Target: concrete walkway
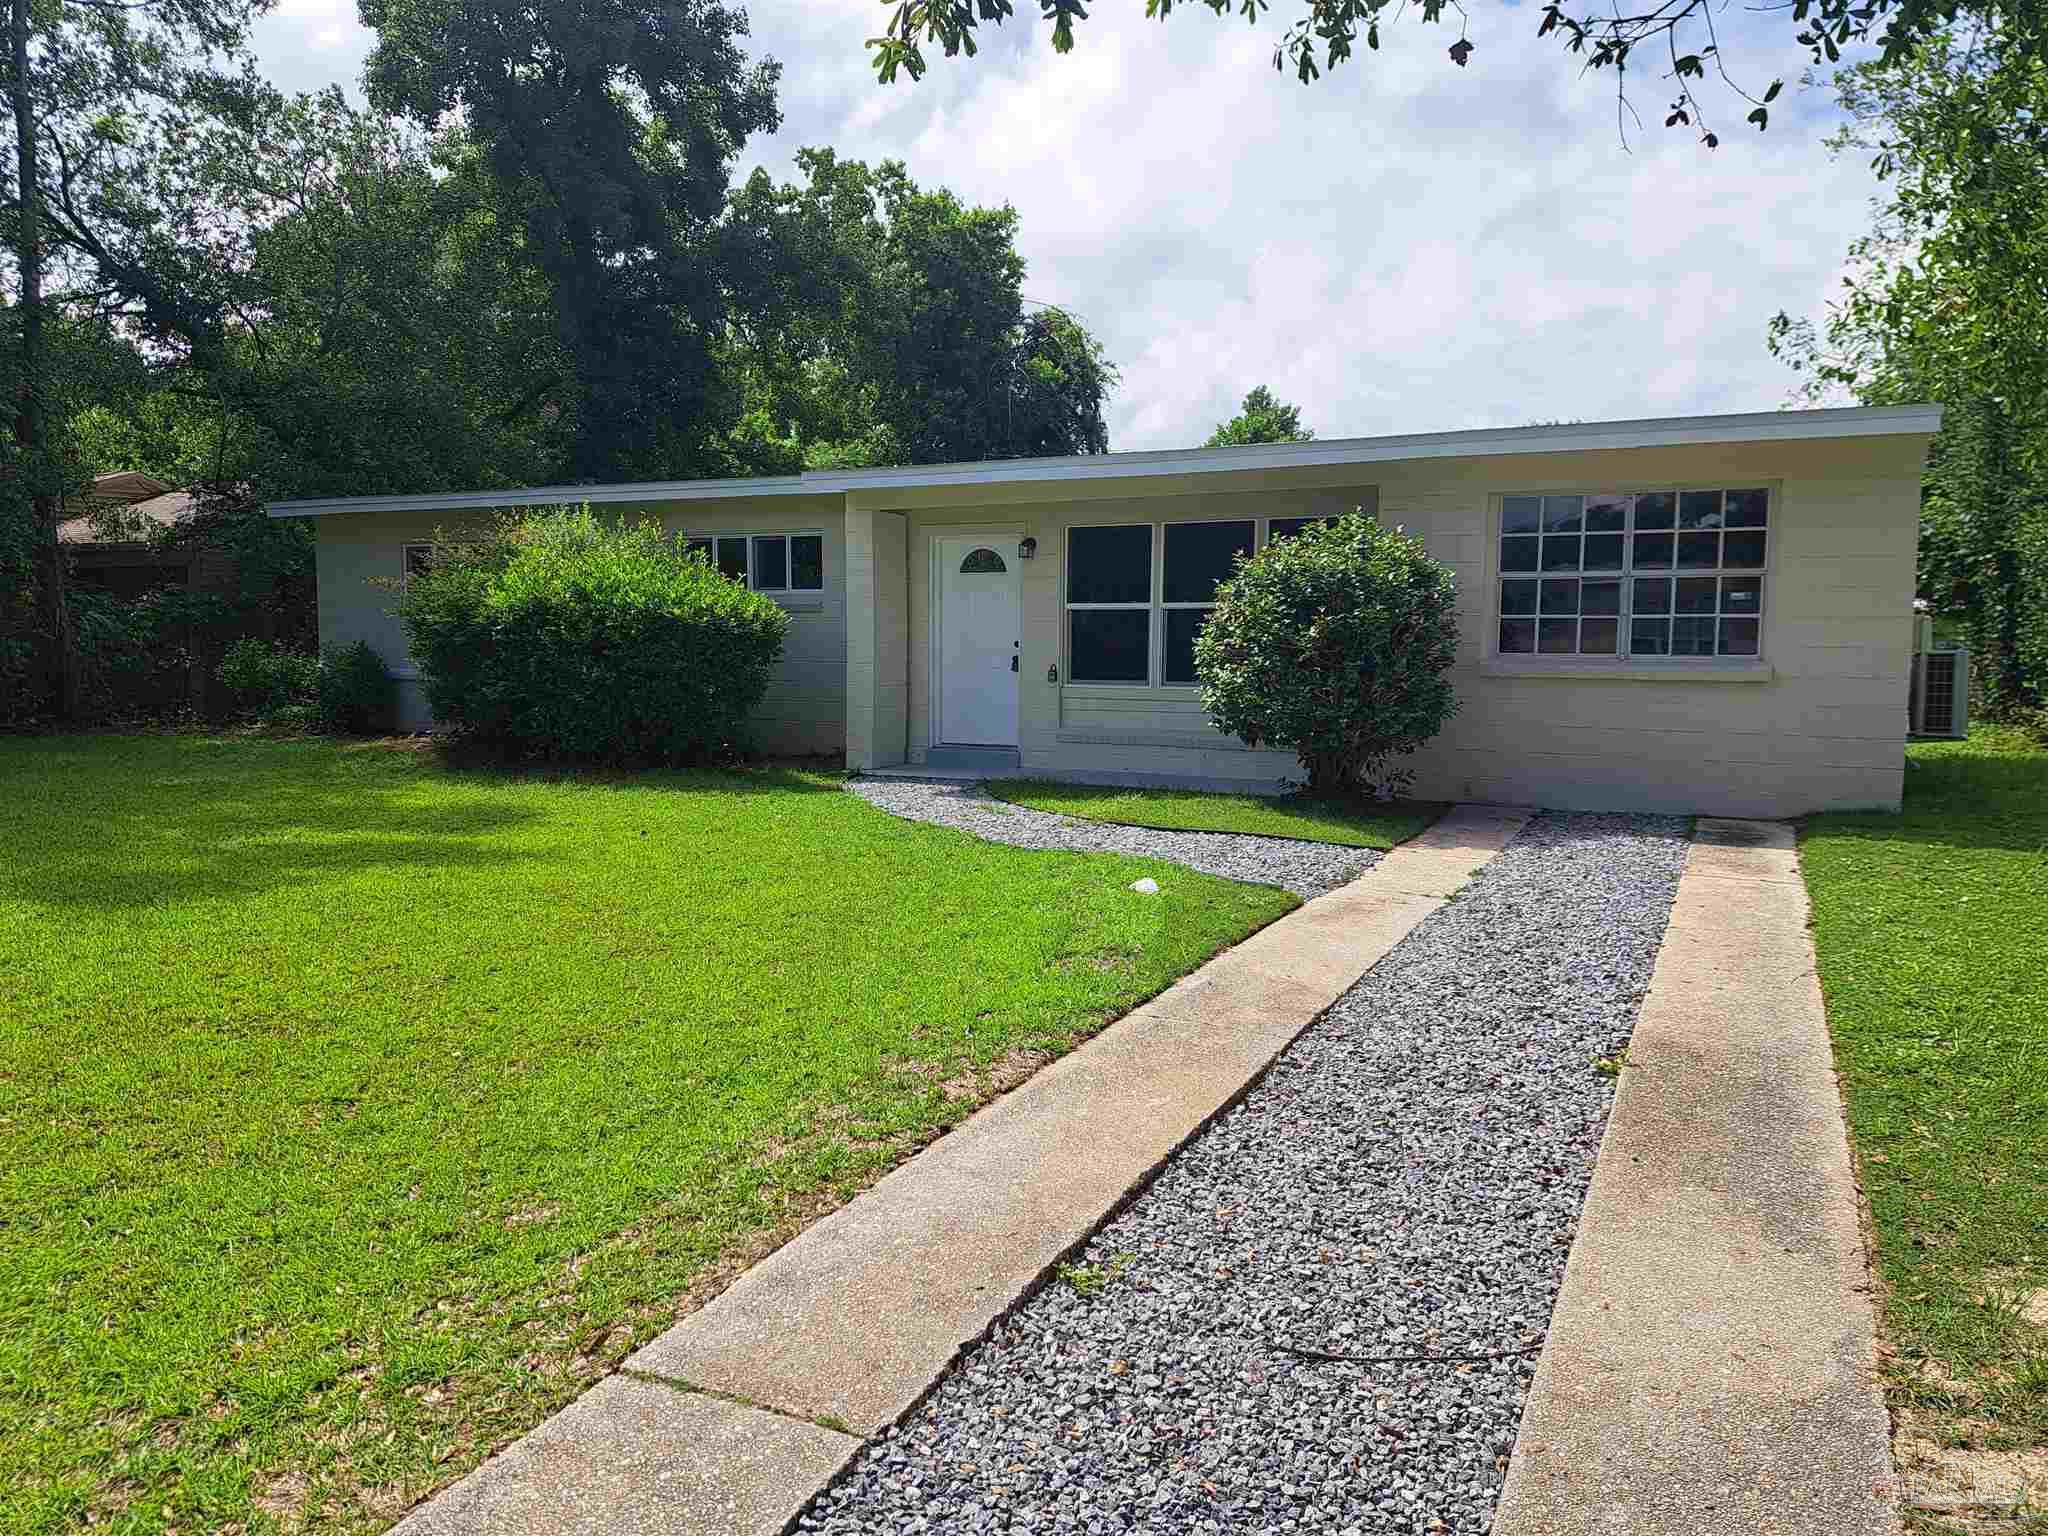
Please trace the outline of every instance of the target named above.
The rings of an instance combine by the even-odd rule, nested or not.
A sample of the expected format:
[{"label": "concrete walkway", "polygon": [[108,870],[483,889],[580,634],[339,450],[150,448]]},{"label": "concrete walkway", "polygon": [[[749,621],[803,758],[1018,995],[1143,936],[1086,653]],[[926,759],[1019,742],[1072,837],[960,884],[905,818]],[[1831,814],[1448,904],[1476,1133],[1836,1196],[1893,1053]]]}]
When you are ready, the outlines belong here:
[{"label": "concrete walkway", "polygon": [[1519,832],[1527,812],[1461,806],[1346,887],[1313,901],[1207,964],[976,1115],[752,1269],[719,1298],[631,1357],[616,1376],[403,1521],[404,1536],[606,1532],[616,1536],[764,1536],[781,1530],[873,1434],[913,1407],[968,1345],[1066,1256],[1176,1149],[1240,1094],[1287,1044]]},{"label": "concrete walkway", "polygon": [[1877,1384],[1872,1310],[1853,1179],[1791,828],[1769,823],[1701,820],[1636,1030],[1492,1530],[1496,1536],[1888,1536],[1900,1528],[1886,1417]]}]

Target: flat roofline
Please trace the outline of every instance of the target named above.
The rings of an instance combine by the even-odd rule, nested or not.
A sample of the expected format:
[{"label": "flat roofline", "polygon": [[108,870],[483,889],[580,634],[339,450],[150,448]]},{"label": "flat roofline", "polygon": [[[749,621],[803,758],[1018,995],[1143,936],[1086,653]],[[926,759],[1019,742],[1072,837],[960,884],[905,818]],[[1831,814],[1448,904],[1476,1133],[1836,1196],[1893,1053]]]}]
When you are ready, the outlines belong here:
[{"label": "flat roofline", "polygon": [[1368,464],[1412,460],[1898,435],[1932,435],[1941,426],[1942,408],[1937,405],[1839,408],[1579,423],[1212,448],[1137,451],[1094,455],[982,461],[880,469],[808,471],[796,476],[552,486],[471,492],[353,497],[275,502],[266,509],[272,517],[318,516],[352,512],[465,510],[570,503],[664,502],[1023,483],[1046,483]]}]

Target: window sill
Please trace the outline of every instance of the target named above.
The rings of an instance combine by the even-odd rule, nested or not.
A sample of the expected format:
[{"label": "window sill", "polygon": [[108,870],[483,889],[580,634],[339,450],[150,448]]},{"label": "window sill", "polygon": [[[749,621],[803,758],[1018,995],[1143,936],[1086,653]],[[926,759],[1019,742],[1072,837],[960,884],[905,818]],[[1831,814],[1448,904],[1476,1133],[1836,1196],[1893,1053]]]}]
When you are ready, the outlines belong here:
[{"label": "window sill", "polygon": [[1157,699],[1162,696],[1192,699],[1199,698],[1199,684],[1150,684],[1143,682],[1123,681],[1063,680],[1061,686],[1068,689],[1096,694],[1116,693],[1139,699]]},{"label": "window sill", "polygon": [[785,610],[794,613],[816,613],[825,611],[825,603],[822,596],[814,596],[795,598],[773,593],[763,593]]},{"label": "window sill", "polygon": [[1252,750],[1240,739],[1213,732],[1074,731],[1063,730],[1056,732],[1055,741],[1060,744],[1137,747],[1156,747],[1211,751],[1231,751],[1242,752]]},{"label": "window sill", "polygon": [[1650,658],[1619,660],[1494,656],[1482,661],[1479,671],[1481,676],[1503,678],[1544,678],[1715,683],[1767,683],[1775,678],[1775,669],[1765,660],[1725,658],[1697,661]]}]

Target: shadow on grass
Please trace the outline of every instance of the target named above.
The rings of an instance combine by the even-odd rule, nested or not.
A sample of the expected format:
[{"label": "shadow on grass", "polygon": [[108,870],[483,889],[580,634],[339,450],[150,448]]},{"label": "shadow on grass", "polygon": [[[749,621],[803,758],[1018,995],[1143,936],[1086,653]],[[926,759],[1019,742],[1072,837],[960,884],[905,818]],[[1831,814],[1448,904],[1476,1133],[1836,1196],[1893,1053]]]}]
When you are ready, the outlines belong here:
[{"label": "shadow on grass", "polygon": [[8,744],[0,759],[0,829],[15,852],[0,882],[0,894],[40,904],[93,909],[132,909],[252,895],[373,868],[435,869],[515,862],[529,856],[487,843],[488,838],[535,819],[538,809],[474,793],[421,794],[443,776],[365,747],[305,740],[138,736],[70,738]]},{"label": "shadow on grass", "polygon": [[542,861],[540,855],[492,841],[499,835],[544,818],[547,808],[516,793],[521,787],[580,786],[601,790],[737,796],[837,793],[838,785],[818,767],[781,761],[702,769],[599,769],[560,764],[510,764],[436,742],[404,738],[372,741],[167,733],[23,738],[0,743],[0,845],[8,848],[0,895],[46,905],[98,910],[127,910],[264,893],[371,869],[437,870]]},{"label": "shadow on grass", "polygon": [[599,766],[570,762],[520,761],[456,739],[438,738],[428,741],[354,743],[355,750],[409,750],[425,756],[452,778],[487,784],[563,784],[615,789],[652,790],[673,793],[708,792],[744,795],[778,793],[839,793],[844,759],[822,757],[802,759],[753,759],[727,764],[686,767],[634,766]]}]

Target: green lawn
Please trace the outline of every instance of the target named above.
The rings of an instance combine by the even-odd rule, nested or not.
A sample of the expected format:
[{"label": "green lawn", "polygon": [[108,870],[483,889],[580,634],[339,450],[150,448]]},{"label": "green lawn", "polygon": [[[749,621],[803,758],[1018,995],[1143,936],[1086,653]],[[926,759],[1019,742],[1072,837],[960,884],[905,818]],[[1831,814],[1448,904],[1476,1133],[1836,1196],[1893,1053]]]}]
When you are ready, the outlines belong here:
[{"label": "green lawn", "polygon": [[1021,778],[991,781],[987,787],[995,797],[1038,810],[1105,822],[1178,830],[1242,833],[1321,842],[1386,850],[1416,835],[1440,816],[1441,806],[1412,803],[1367,807],[1310,798],[1299,793],[1282,797],[1191,791],[1094,786]]},{"label": "green lawn", "polygon": [[[979,1098],[1293,905],[1292,897],[1143,860],[1014,850],[885,816],[821,777],[774,771],[581,781],[448,771],[428,752],[397,747],[170,735],[0,741],[0,1435],[0,1532],[377,1528],[572,1397],[753,1255],[962,1117]],[[1164,888],[1152,898],[1125,889],[1147,873]]]},{"label": "green lawn", "polygon": [[2012,733],[1984,731],[1965,744],[1918,744],[1909,748],[1904,815],[1828,815],[1811,820],[1802,834],[1802,858],[1812,896],[1821,977],[1863,1179],[1874,1219],[1888,1342],[1901,1356],[1889,1373],[1895,1401],[1950,1442],[1996,1450],[2048,1444],[2048,1328],[2030,1324],[2021,1313],[2021,1298],[2048,1287],[2048,758]]}]

